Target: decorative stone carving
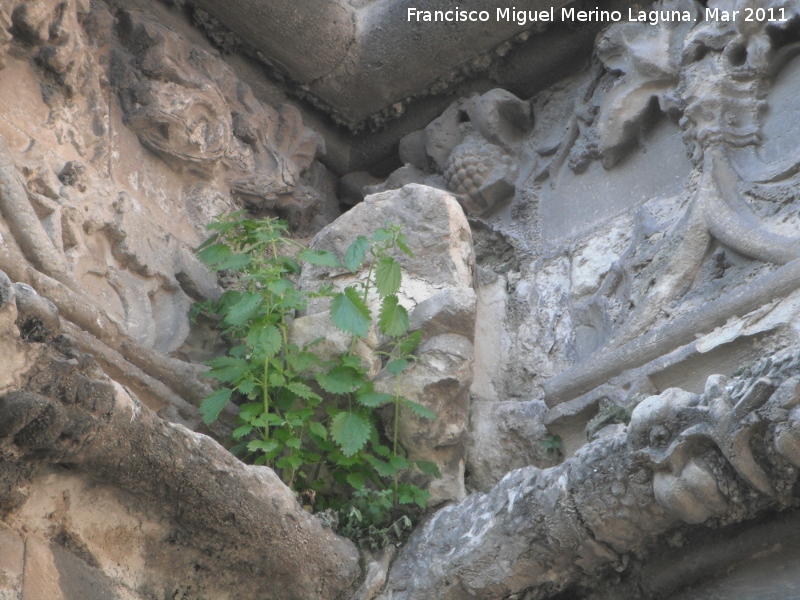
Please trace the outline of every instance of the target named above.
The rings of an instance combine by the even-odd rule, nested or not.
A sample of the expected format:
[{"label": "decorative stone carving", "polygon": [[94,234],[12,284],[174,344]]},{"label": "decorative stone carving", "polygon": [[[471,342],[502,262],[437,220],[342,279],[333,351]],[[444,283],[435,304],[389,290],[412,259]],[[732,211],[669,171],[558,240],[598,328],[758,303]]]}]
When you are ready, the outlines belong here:
[{"label": "decorative stone carving", "polygon": [[521,143],[533,127],[533,117],[530,105],[505,91],[497,89],[480,96],[476,96],[452,106],[438,119],[426,128],[426,145],[432,158],[443,170],[444,179],[448,189],[456,194],[468,214],[481,215],[514,196],[516,179],[519,174],[519,164],[516,154]]},{"label": "decorative stone carving", "polygon": [[310,166],[318,151],[324,151],[320,137],[304,126],[298,110],[284,105],[276,110],[257,101],[248,86],[239,80],[221,60],[195,48],[175,33],[132,12],[124,12],[120,28],[122,40],[131,56],[117,56],[119,74],[115,81],[127,123],[145,146],[157,153],[176,169],[187,168],[210,177],[218,167],[223,169],[233,193],[257,208],[280,209],[300,185],[300,174]]},{"label": "decorative stone carving", "polygon": [[8,30],[12,27],[10,15],[5,5],[0,5],[0,70],[5,66],[5,61],[4,56],[7,51],[11,41],[12,37]]},{"label": "decorative stone carving", "polygon": [[[800,147],[780,161],[768,163],[760,157],[761,127],[767,89],[775,74],[800,52],[800,45],[784,32],[797,8],[767,2],[762,8],[783,8],[786,22],[749,23],[745,21],[701,20],[687,24],[675,23],[656,28],[637,22],[610,26],[598,42],[598,54],[608,68],[623,74],[619,82],[606,96],[597,118],[598,147],[606,167],[612,167],[622,158],[639,131],[651,121],[654,109],[680,120],[698,168],[696,187],[679,224],[656,250],[647,278],[628,276],[628,307],[617,316],[615,330],[588,370],[585,365],[565,372],[544,386],[550,404],[581,394],[575,384],[564,385],[569,378],[592,377],[592,371],[602,363],[607,377],[612,352],[635,343],[694,280],[714,240],[742,256],[757,261],[782,265],[800,259],[800,236],[777,231],[758,216],[742,192],[744,187],[777,182],[791,187],[791,178],[800,168]],[[688,3],[679,0],[663,2],[664,9],[697,10]],[[675,348],[664,339],[658,351],[661,355]],[[726,8],[744,13],[744,2],[735,2]],[[729,310],[735,302],[731,296],[730,302],[720,304],[719,310]],[[713,321],[741,313],[720,312]],[[611,285],[609,292],[616,293],[620,285]]]},{"label": "decorative stone carving", "polygon": [[469,215],[476,216],[488,213],[514,196],[517,178],[520,174],[519,150],[533,126],[534,120],[530,104],[504,90],[496,89],[482,95],[460,100],[452,105],[422,131],[413,132],[401,140],[401,154],[406,166],[392,174],[382,186],[377,186],[374,190],[395,189],[409,183],[443,184],[426,174],[432,170],[442,174],[444,187],[454,194]]},{"label": "decorative stone carving", "polygon": [[[218,295],[217,278],[200,263],[191,249],[205,239],[205,224],[219,213],[236,209],[232,195],[256,210],[279,214],[304,233],[319,228],[338,212],[330,174],[315,159],[321,139],[303,124],[298,111],[288,105],[273,109],[256,100],[252,92],[220,59],[149,17],[119,9],[115,3],[91,3],[85,0],[13,2],[0,5],[0,55],[14,45],[2,84],[10,110],[0,122],[0,221],[0,268],[53,302],[62,314],[64,329],[112,375],[136,392],[153,410],[195,428],[201,421],[195,407],[212,389],[198,376],[207,368],[173,357],[208,356],[196,353],[187,313],[192,302]],[[9,92],[11,79],[20,81],[20,92]],[[133,136],[120,120],[128,120]]]},{"label": "decorative stone carving", "polygon": [[14,28],[26,42],[38,48],[37,60],[58,77],[70,95],[75,95],[91,67],[91,62],[86,52],[79,21],[89,13],[90,5],[89,0],[36,0],[32,2],[21,2],[14,0],[11,4],[11,18]]},{"label": "decorative stone carving", "polygon": [[[104,572],[103,585],[94,587],[92,592],[115,597],[114,588],[124,590],[123,597],[145,597],[147,588],[166,589],[183,585],[208,596],[221,597],[234,590],[245,598],[261,595],[278,581],[282,584],[265,594],[273,598],[339,598],[353,587],[359,574],[358,553],[351,541],[339,537],[302,509],[294,495],[270,469],[245,465],[211,439],[159,418],[117,382],[107,378],[92,357],[75,348],[75,339],[60,332],[48,345],[32,338],[21,339],[7,319],[17,312],[18,322],[44,316],[41,297],[19,285],[16,300],[0,270],[0,325],[5,326],[0,342],[0,463],[0,505],[5,523],[25,523],[50,540],[67,539],[71,542],[49,545],[53,553],[66,552],[74,564],[66,571],[88,569],[98,575]],[[26,563],[25,587],[48,598],[62,598],[58,585],[68,588],[61,565],[46,588],[41,587],[42,565]],[[41,523],[38,513],[55,497],[62,499]],[[5,369],[11,365],[19,368],[14,378],[24,379],[24,390],[17,381],[7,379]],[[90,518],[70,502],[95,505]],[[114,550],[114,540],[124,534],[126,542]],[[49,557],[48,543],[42,543],[42,556]],[[3,545],[2,569],[9,568]],[[235,559],[234,546],[244,552]]]},{"label": "decorative stone carving", "polygon": [[530,466],[510,473],[487,494],[474,494],[458,505],[445,508],[415,532],[390,572],[387,586],[380,598],[405,599],[429,598],[454,599],[466,597],[499,598],[525,593],[532,598],[548,598],[565,589],[592,585],[597,575],[612,570],[623,573],[635,556],[647,556],[649,540],[687,524],[739,522],[762,512],[796,505],[798,429],[797,408],[800,397],[800,355],[785,352],[752,366],[739,379],[711,376],[702,395],[672,389],[643,401],[635,410],[628,428],[590,443],[562,465],[542,471]]}]

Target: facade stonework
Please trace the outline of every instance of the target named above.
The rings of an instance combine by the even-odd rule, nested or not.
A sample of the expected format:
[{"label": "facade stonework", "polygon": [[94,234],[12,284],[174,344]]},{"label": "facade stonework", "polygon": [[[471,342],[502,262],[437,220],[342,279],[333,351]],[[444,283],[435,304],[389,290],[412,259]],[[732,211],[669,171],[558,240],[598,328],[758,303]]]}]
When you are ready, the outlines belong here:
[{"label": "facade stonework", "polygon": [[[597,8],[646,16],[614,23],[516,22],[410,23],[405,1],[0,0],[0,584],[0,598],[234,599],[243,598],[463,599],[793,597],[797,589],[800,427],[800,7],[796,0],[660,0],[650,7],[609,0]],[[402,380],[404,395],[438,415],[434,421],[400,410],[398,442],[411,459],[433,462],[443,478],[417,478],[431,494],[428,512],[405,546],[371,554],[336,534],[307,510],[271,469],[244,464],[227,451],[237,411],[231,403],[209,427],[198,408],[214,389],[205,362],[227,350],[212,321],[188,316],[193,303],[218,298],[231,282],[209,271],[195,254],[215,217],[236,210],[283,218],[297,241],[343,258],[350,241],[390,222],[403,226],[414,256],[401,259],[403,282],[397,297],[423,341]],[[377,391],[392,392],[380,335],[373,331],[356,344],[331,324],[327,299],[318,298],[293,317],[291,340],[334,356],[353,346]],[[299,289],[343,288],[369,276],[317,265],[298,276]],[[519,10],[556,15],[572,3],[529,0]],[[442,9],[432,0],[415,4],[417,11]],[[782,551],[780,576],[768,571]]]}]

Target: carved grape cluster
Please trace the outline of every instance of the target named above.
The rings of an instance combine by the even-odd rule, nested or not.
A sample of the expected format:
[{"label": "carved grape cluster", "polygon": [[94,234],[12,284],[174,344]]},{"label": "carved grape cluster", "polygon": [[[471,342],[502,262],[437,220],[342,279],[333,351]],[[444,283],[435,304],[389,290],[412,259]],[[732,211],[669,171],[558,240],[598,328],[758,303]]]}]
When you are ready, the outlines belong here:
[{"label": "carved grape cluster", "polygon": [[467,143],[457,147],[450,156],[445,166],[444,178],[449,190],[464,197],[477,206],[485,207],[486,203],[481,194],[481,189],[491,176],[493,171],[499,169],[507,171],[513,168],[515,158],[496,145],[488,143]]}]

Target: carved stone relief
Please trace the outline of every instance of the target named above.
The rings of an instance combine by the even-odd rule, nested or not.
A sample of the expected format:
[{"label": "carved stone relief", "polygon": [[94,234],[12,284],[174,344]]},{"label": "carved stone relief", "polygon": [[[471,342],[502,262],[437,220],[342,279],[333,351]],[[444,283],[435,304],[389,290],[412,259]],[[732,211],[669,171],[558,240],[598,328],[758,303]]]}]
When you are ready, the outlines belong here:
[{"label": "carved stone relief", "polygon": [[[594,58],[582,75],[560,83],[530,102],[499,89],[463,100],[401,142],[402,168],[383,183],[362,174],[351,178],[353,197],[418,182],[450,190],[471,218],[469,222],[449,195],[417,186],[372,197],[317,239],[339,251],[345,234],[368,232],[391,212],[428,251],[406,268],[402,298],[427,337],[404,382],[411,396],[443,413],[434,423],[403,414],[400,437],[412,456],[437,461],[445,477],[431,486],[435,501],[457,501],[426,522],[391,569],[385,598],[546,597],[628,577],[634,587],[653,545],[707,525],[716,527],[795,507],[800,453],[800,325],[800,238],[797,213],[800,160],[796,124],[781,125],[797,108],[800,9],[795,4],[766,0],[758,6],[786,9],[787,23],[713,22],[611,25],[598,40]],[[180,497],[188,488],[200,505],[222,508],[206,544],[253,535],[243,497],[256,498],[252,513],[272,520],[267,497],[248,495],[254,474],[202,437],[161,422],[107,380],[88,357],[173,421],[199,426],[194,406],[210,391],[197,366],[174,357],[199,357],[185,314],[191,301],[215,295],[216,283],[191,254],[208,219],[240,202],[255,212],[284,215],[303,232],[311,232],[337,212],[331,175],[316,160],[321,143],[292,107],[263,105],[220,57],[148,16],[102,3],[40,1],[0,4],[0,103],[9,110],[0,116],[0,266],[16,283],[0,279],[0,306],[8,361],[0,365],[0,391],[30,387],[2,397],[3,449],[95,471],[124,488],[139,486],[105,451],[113,441],[133,439],[127,461],[157,444],[188,447],[184,472],[200,478],[230,477],[232,491],[207,501],[206,488],[161,476],[174,471],[171,451],[153,455],[144,487]],[[296,560],[288,521],[337,546],[346,559],[302,582],[302,594],[339,595],[358,577],[354,548],[324,532],[276,482],[282,510],[278,537]],[[49,381],[83,381],[106,393],[97,404],[49,388]],[[309,269],[303,283],[353,281],[348,274]],[[295,564],[270,556],[269,567],[256,566],[265,579],[277,568],[291,580]],[[663,0],[657,7],[700,15],[702,8],[685,0]],[[294,322],[315,340],[318,306]],[[577,201],[558,221],[548,210],[570,193]],[[742,10],[755,4],[742,0],[709,0],[708,7]],[[554,433],[562,435],[563,455],[544,450]],[[14,122],[20,104],[43,119]],[[482,492],[465,499],[465,470]],[[513,456],[493,441],[513,435]],[[430,218],[431,199],[440,198],[441,215]],[[49,378],[50,372],[67,364],[70,376]],[[174,517],[195,528],[194,512]],[[601,207],[579,215],[589,197]],[[333,591],[318,592],[317,581],[329,581]],[[370,339],[373,371],[381,371]],[[29,382],[19,376],[37,363]]]},{"label": "carved stone relief", "polygon": [[496,89],[481,95],[461,100],[453,104],[439,117],[422,130],[408,135],[400,142],[400,157],[407,165],[394,173],[381,185],[365,185],[367,193],[399,188],[408,183],[422,183],[446,189],[455,195],[469,216],[488,214],[514,197],[517,182],[521,177],[520,152],[534,122],[530,104],[504,90]]},{"label": "carved stone relief", "polygon": [[304,233],[318,229],[339,213],[328,172],[314,159],[322,150],[319,136],[303,125],[299,112],[291,106],[272,108],[255,99],[251,90],[214,54],[141,14],[119,10],[113,4],[72,1],[14,2],[0,6],[0,50],[6,65],[0,72],[0,103],[6,108],[0,118],[0,233],[4,237],[0,267],[15,280],[31,285],[58,305],[70,332],[112,374],[131,386],[151,407],[194,427],[200,422],[196,406],[211,388],[196,376],[206,368],[169,357],[207,356],[214,348],[194,349],[187,312],[192,302],[218,294],[216,278],[196,259],[192,249],[206,237],[204,228],[211,218],[242,203],[262,213],[279,214]]},{"label": "carved stone relief", "polygon": [[[410,136],[402,147],[406,174],[427,169],[425,182],[446,186],[459,196],[466,210],[481,222],[509,237],[522,259],[519,270],[506,275],[509,298],[505,315],[503,373],[494,375],[500,397],[545,398],[550,405],[576,398],[617,376],[688,344],[693,334],[711,330],[733,316],[740,317],[794,288],[777,282],[793,276],[800,240],[791,207],[796,198],[800,150],[773,122],[772,104],[791,106],[782,81],[773,102],[771,86],[794,67],[800,47],[796,29],[797,7],[779,2],[759,3],[761,9],[783,9],[784,22],[705,20],[705,8],[687,0],[663,0],[654,7],[663,11],[688,11],[697,22],[622,23],[609,26],[597,40],[595,56],[583,76],[558,84],[532,101],[536,116],[497,91],[455,104],[421,134]],[[482,161],[484,172],[508,164],[505,192],[496,196],[482,191],[468,167]],[[752,297],[739,296],[750,278],[767,274],[782,264],[787,269],[750,287]],[[629,346],[647,332],[663,326],[652,349]],[[710,3],[709,10],[745,10],[747,3]],[[513,136],[513,140],[491,133],[491,127]],[[704,311],[694,320],[688,315],[702,307]],[[791,121],[791,108],[788,112],[777,120]],[[442,181],[428,174],[440,171]],[[425,152],[409,150],[423,144]]]},{"label": "carved stone relief", "polygon": [[239,80],[221,60],[194,47],[175,33],[132,12],[122,12],[120,38],[127,52],[115,55],[114,84],[118,90],[126,124],[133,129],[143,145],[159,155],[176,170],[189,169],[209,179],[220,168],[233,194],[258,210],[270,209],[288,217],[296,226],[314,216],[314,192],[302,184],[300,176],[324,148],[321,138],[305,126],[297,109],[285,104],[275,109],[258,102],[248,86]]},{"label": "carved stone relief", "polygon": [[[680,296],[696,282],[711,247],[721,268],[711,278],[724,275],[728,255],[775,265],[790,263],[800,256],[800,238],[796,231],[777,230],[764,222],[751,207],[753,196],[766,201],[770,190],[774,198],[792,198],[793,178],[800,166],[800,148],[795,148],[780,160],[766,163],[759,148],[764,141],[761,129],[769,82],[800,50],[800,46],[791,34],[780,35],[791,21],[762,25],[757,27],[738,22],[706,21],[688,30],[684,27],[664,27],[655,40],[651,28],[629,24],[611,27],[599,42],[599,53],[606,63],[624,73],[621,83],[610,92],[600,110],[598,121],[599,150],[606,165],[614,165],[644,120],[647,105],[654,101],[667,114],[679,118],[698,169],[681,220],[660,243],[647,270],[653,279],[635,281],[637,275],[624,265],[631,288],[626,294],[631,310],[621,313],[600,355],[633,342],[656,322],[662,321],[665,308],[680,302]],[[567,371],[545,389],[552,402],[569,399],[560,386],[571,375]],[[734,315],[721,305],[718,318],[724,319]],[[662,344],[662,354],[675,349]]]},{"label": "carved stone relief", "polygon": [[559,466],[542,471],[531,466],[511,472],[487,494],[474,494],[458,505],[446,508],[416,532],[390,572],[387,587],[379,598],[460,598],[464,597],[501,598],[516,594],[531,598],[547,598],[567,589],[578,595],[593,589],[602,574],[630,572],[635,582],[638,570],[631,567],[649,555],[648,540],[691,524],[722,525],[742,521],[764,511],[797,506],[794,490],[798,474],[797,404],[800,397],[800,360],[796,353],[783,353],[755,364],[738,378],[709,377],[704,394],[692,394],[676,388],[646,399],[634,411],[628,428],[602,437]]}]

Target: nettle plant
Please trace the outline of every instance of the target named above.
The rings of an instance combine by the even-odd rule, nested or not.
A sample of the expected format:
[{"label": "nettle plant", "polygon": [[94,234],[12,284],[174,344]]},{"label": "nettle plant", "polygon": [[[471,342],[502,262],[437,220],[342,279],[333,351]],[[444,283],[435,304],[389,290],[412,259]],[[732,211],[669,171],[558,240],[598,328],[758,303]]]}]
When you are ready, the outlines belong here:
[{"label": "nettle plant", "polygon": [[[286,237],[286,224],[276,219],[251,220],[240,212],[223,216],[209,226],[212,236],[197,250],[201,260],[213,270],[229,272],[234,282],[218,300],[198,304],[192,311],[217,316],[224,336],[232,346],[226,355],[211,360],[208,375],[222,385],[202,402],[200,411],[209,425],[232,399],[239,406],[238,426],[233,433],[235,452],[258,465],[269,465],[296,491],[317,498],[316,509],[342,507],[348,523],[364,520],[374,527],[376,515],[386,527],[397,526],[396,516],[385,511],[388,497],[395,512],[400,504],[424,506],[430,494],[400,477],[415,471],[439,477],[435,464],[408,459],[398,441],[398,424],[401,405],[423,418],[434,419],[436,415],[425,407],[402,396],[401,375],[413,360],[421,332],[409,333],[409,315],[397,297],[403,279],[400,265],[391,254],[396,251],[412,255],[400,227],[389,224],[375,231],[371,239],[361,234],[350,245],[341,261],[332,252],[311,250]],[[313,349],[320,339],[302,348],[289,342],[291,321],[312,298],[331,297],[330,317],[335,327],[352,336],[349,352],[325,361]],[[393,394],[376,391],[359,356],[354,353],[358,339],[366,338],[377,323],[377,330],[392,342],[383,346],[389,352],[381,352],[387,371],[394,377]],[[366,278],[337,292],[330,285],[311,291],[298,290],[295,281],[304,264],[349,270],[353,275],[367,268]],[[377,410],[387,406],[392,415],[387,432],[380,430]],[[376,322],[366,300],[375,292],[381,303]],[[357,492],[356,501],[333,492],[335,484]]]}]

